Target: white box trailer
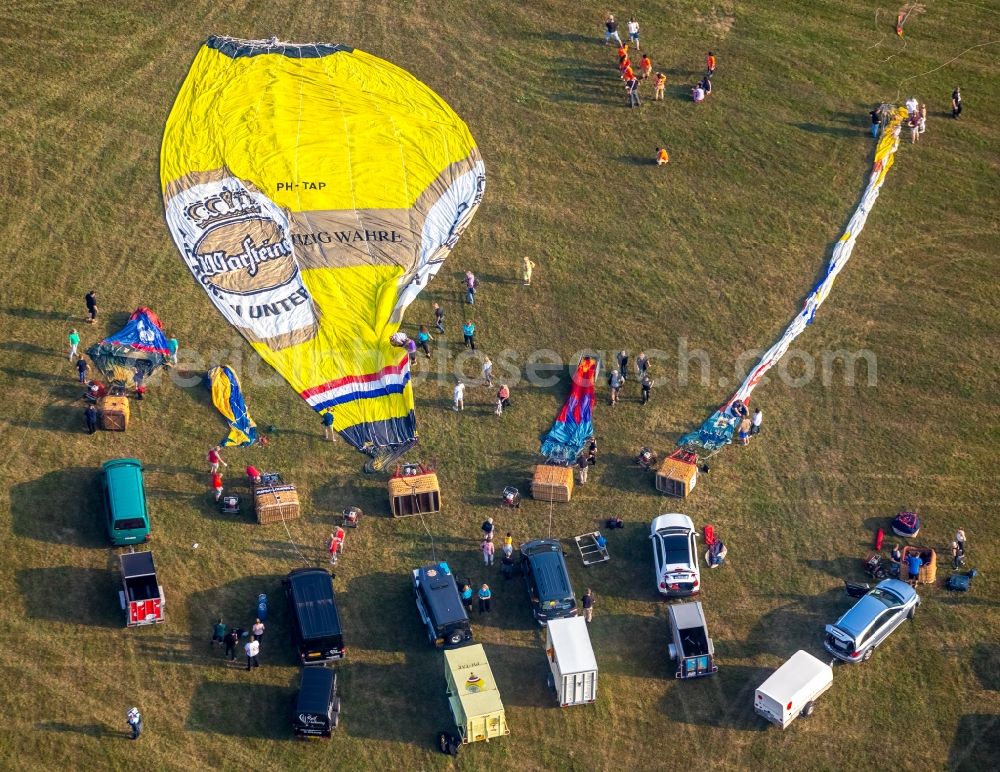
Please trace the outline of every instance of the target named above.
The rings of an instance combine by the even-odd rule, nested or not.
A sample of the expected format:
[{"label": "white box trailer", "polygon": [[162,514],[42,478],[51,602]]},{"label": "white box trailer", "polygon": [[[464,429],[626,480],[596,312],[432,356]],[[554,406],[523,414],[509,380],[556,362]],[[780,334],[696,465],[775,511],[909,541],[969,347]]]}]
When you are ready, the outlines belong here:
[{"label": "white box trailer", "polygon": [[580,616],[549,620],[546,629],[546,652],[551,672],[548,679],[550,688],[554,689],[561,707],[592,703],[596,700],[598,670],[585,620]]},{"label": "white box trailer", "polygon": [[799,650],[780,667],[755,691],[754,711],[784,729],[799,715],[808,716],[812,714],[816,699],[832,685],[832,669],[829,664],[823,662],[804,651]]}]

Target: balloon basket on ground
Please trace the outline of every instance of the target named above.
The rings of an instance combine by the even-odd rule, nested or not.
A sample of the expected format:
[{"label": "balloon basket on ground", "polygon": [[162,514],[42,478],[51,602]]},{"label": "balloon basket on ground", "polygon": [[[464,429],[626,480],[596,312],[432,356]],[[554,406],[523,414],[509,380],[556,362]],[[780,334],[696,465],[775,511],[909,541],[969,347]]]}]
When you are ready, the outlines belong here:
[{"label": "balloon basket on ground", "polygon": [[574,484],[572,467],[549,465],[536,465],[531,488],[533,498],[544,501],[565,503],[571,500]]},{"label": "balloon basket on ground", "polygon": [[396,471],[387,483],[392,517],[405,517],[440,512],[441,506],[440,487],[436,473],[430,468],[422,464],[405,464],[397,467]]},{"label": "balloon basket on ground", "polygon": [[912,580],[906,560],[911,555],[917,554],[923,562],[918,572],[917,580],[919,584],[933,584],[936,580],[936,552],[933,548],[907,545],[903,548],[899,574],[899,578],[904,581]]},{"label": "balloon basket on ground", "polygon": [[285,484],[279,479],[252,485],[255,513],[258,524],[264,524],[300,518],[300,509],[296,486]]},{"label": "balloon basket on ground", "polygon": [[97,401],[97,408],[100,414],[102,429],[109,431],[126,431],[130,416],[130,408],[128,398],[124,396],[106,396]]},{"label": "balloon basket on ground", "polygon": [[672,453],[664,460],[656,474],[655,485],[657,490],[666,495],[676,497],[687,497],[696,486],[698,477],[697,455],[690,451],[679,449]]}]

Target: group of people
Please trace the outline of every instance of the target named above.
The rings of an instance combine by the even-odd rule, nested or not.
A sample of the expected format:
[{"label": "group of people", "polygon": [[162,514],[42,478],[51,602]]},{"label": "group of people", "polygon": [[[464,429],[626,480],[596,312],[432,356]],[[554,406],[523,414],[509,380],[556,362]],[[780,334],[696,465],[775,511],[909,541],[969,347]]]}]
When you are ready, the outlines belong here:
[{"label": "group of people", "polygon": [[[904,556],[897,542],[890,552],[890,561],[892,565],[892,575],[898,575],[903,564],[905,563],[908,575],[908,583],[914,587],[918,586],[920,569],[926,564],[927,560],[918,550],[910,548]],[[950,546],[950,550],[952,558],[952,567],[956,570],[964,563],[966,548],[966,536],[964,528],[959,527]]]},{"label": "group of people", "polygon": [[259,667],[259,656],[261,644],[266,627],[260,618],[256,618],[249,631],[239,627],[228,628],[221,616],[213,626],[210,647],[214,648],[217,644],[224,645],[224,656],[228,657],[230,661],[235,661],[237,648],[241,639],[249,633],[247,640],[243,647],[246,658],[246,670],[249,671],[253,668]]},{"label": "group of people", "polygon": [[[609,404],[613,406],[619,403],[622,390],[628,379],[630,356],[625,350],[621,350],[616,356],[616,367],[608,374],[609,396]],[[640,352],[635,361],[635,368],[641,391],[640,396],[640,404],[644,405],[649,402],[651,395],[651,390],[654,384],[650,369],[650,362],[644,351]]]},{"label": "group of people", "polygon": [[752,438],[758,435],[761,430],[763,415],[761,409],[757,407],[751,417],[748,406],[741,400],[736,398],[730,406],[729,411],[732,417],[738,420],[737,429],[737,438],[740,445],[745,446],[749,444]]},{"label": "group of people", "polygon": [[590,467],[596,465],[597,447],[596,438],[592,437],[591,438],[587,449],[579,454],[576,461],[578,479],[581,485],[587,482]]}]

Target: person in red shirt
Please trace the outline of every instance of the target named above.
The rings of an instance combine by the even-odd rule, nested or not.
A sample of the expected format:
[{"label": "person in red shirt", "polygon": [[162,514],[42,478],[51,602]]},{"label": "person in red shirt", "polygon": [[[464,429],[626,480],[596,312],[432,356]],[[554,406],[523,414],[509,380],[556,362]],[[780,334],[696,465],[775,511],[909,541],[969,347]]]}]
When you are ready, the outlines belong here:
[{"label": "person in red shirt", "polygon": [[709,51],[706,58],[706,75],[710,77],[714,74],[716,67],[716,58],[713,52]]},{"label": "person in red shirt", "polygon": [[666,148],[656,148],[656,153],[655,157],[657,165],[663,165],[669,163],[669,156]]},{"label": "person in red shirt", "polygon": [[246,468],[246,474],[249,482],[253,484],[257,484],[261,482],[261,475],[259,471],[252,465],[248,465]]},{"label": "person in red shirt", "polygon": [[647,54],[643,54],[640,64],[641,78],[648,78],[652,73],[652,66],[650,58]]},{"label": "person in red shirt", "polygon": [[628,57],[628,51],[627,46],[623,45],[619,47],[617,52],[620,59]]},{"label": "person in red shirt", "polygon": [[211,477],[212,485],[215,497],[215,501],[217,502],[221,499],[223,492],[223,483],[221,474],[218,472],[213,472]]},{"label": "person in red shirt", "polygon": [[220,464],[227,467],[227,464],[221,457],[218,446],[214,446],[208,451],[207,458],[210,465],[210,472],[213,473],[218,472]]}]

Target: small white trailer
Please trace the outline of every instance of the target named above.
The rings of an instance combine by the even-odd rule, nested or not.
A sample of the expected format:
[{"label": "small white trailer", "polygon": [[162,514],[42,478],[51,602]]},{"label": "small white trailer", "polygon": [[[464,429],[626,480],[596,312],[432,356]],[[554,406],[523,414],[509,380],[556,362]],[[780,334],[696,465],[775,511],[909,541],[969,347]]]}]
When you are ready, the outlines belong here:
[{"label": "small white trailer", "polygon": [[546,629],[546,652],[551,672],[548,678],[549,687],[554,690],[561,707],[592,703],[596,701],[598,670],[585,620],[580,616],[549,620]]},{"label": "small white trailer", "polygon": [[823,662],[804,651],[799,650],[780,667],[756,690],[754,702],[755,712],[784,729],[797,717],[811,715],[815,706],[815,700],[832,685],[832,669],[829,664]]}]

